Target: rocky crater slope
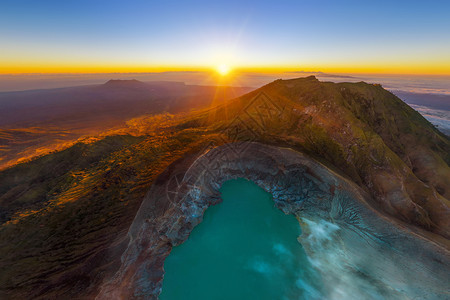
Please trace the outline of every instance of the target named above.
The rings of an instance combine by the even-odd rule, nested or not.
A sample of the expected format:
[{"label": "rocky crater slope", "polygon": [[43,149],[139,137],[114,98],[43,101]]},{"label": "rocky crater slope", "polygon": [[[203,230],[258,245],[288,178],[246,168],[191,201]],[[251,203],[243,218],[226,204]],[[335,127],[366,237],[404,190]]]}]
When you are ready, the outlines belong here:
[{"label": "rocky crater slope", "polygon": [[[356,185],[308,157],[292,150],[254,143],[225,144],[198,158],[183,174],[181,168],[170,174],[170,178],[182,178],[179,184],[173,185],[173,180],[166,180],[154,185],[144,201],[129,231],[130,243],[122,258],[122,265],[113,279],[105,285],[97,299],[156,299],[162,288],[164,271],[163,265],[172,248],[186,240],[193,228],[202,220],[202,216],[207,207],[220,202],[219,188],[226,180],[246,177],[273,194],[276,206],[286,213],[295,215],[303,225],[304,234],[299,239],[320,268],[328,298],[334,299],[337,278],[349,277],[353,284],[344,287],[353,300],[371,298],[367,287],[374,288],[377,295],[391,299],[416,298],[443,299],[447,294],[445,281],[450,275],[450,256],[447,250],[413,231],[405,224],[391,220],[369,206],[370,196]],[[309,238],[309,233],[319,225],[333,227],[331,238]]]},{"label": "rocky crater slope", "polygon": [[305,153],[334,169],[338,170],[371,194],[374,201],[373,206],[378,207],[396,218],[448,238],[450,237],[450,211],[449,207],[450,189],[450,140],[417,112],[394,95],[378,85],[359,83],[341,83],[321,82],[312,77],[287,80],[278,80],[248,94],[196,116],[185,124],[192,126],[209,126],[225,134],[234,141],[257,141],[273,145],[289,147]]},{"label": "rocky crater slope", "polygon": [[[184,114],[151,116],[136,119],[115,131],[1,171],[0,178],[0,299],[61,299],[71,297],[94,299],[103,287],[101,295],[134,291],[155,295],[159,292],[163,260],[171,246],[181,242],[200,219],[204,208],[217,201],[218,197],[203,197],[201,201],[182,200],[184,196],[193,198],[194,187],[180,192],[178,187],[189,167],[193,173],[195,159],[206,153],[225,153],[237,157],[246,152],[230,145],[259,143],[276,150],[253,152],[254,157],[240,166],[228,167],[225,163],[223,180],[238,175],[253,180],[274,194],[278,207],[301,218],[305,234],[321,221],[340,228],[336,238],[355,249],[367,252],[368,261],[378,262],[380,253],[369,250],[378,248],[387,253],[384,259],[403,265],[392,271],[383,263],[384,271],[357,261],[348,262],[372,276],[381,292],[389,286],[403,289],[403,284],[413,274],[425,283],[417,284],[432,295],[441,295],[441,287],[429,270],[446,278],[448,256],[449,243],[450,141],[419,114],[394,95],[380,86],[363,83],[339,83],[321,82],[312,77],[289,80],[277,80],[250,93],[210,108]],[[277,155],[280,151],[295,161],[300,160],[298,172],[283,166],[296,165]],[[139,245],[140,233],[150,228],[160,228]],[[303,242],[311,256],[315,254],[313,239],[305,238]],[[395,270],[401,270],[399,282],[388,284],[379,275],[394,279]],[[287,197],[285,184],[290,181],[299,188]],[[159,190],[160,196],[147,196],[140,213],[134,218],[149,188],[151,195]],[[256,167],[262,163],[273,167],[267,176]],[[124,281],[117,282],[115,291],[108,284],[115,274]],[[177,215],[181,218],[173,224],[173,231],[163,228]],[[336,209],[333,203],[348,203],[352,208]],[[421,295],[412,287],[404,288],[408,295]],[[154,284],[146,287],[139,280],[146,271],[145,280]],[[419,266],[414,270],[409,261],[416,259]],[[347,250],[338,254],[352,253],[356,260],[361,255]],[[407,251],[406,245],[416,251],[416,255]],[[350,241],[351,231],[358,235]],[[298,179],[305,181],[307,191]],[[204,178],[199,173],[191,178]],[[157,254],[151,260],[147,254]],[[368,241],[359,246],[357,241]],[[230,160],[231,166],[239,160]],[[200,204],[197,209],[190,204]]]}]

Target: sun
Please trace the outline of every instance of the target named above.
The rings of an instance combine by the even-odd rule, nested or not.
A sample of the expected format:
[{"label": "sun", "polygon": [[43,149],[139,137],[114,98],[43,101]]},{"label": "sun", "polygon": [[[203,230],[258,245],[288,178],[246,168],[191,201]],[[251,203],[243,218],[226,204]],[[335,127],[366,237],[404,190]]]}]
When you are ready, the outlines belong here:
[{"label": "sun", "polygon": [[231,70],[231,69],[228,65],[222,64],[220,65],[216,68],[216,71],[222,76],[226,76]]}]

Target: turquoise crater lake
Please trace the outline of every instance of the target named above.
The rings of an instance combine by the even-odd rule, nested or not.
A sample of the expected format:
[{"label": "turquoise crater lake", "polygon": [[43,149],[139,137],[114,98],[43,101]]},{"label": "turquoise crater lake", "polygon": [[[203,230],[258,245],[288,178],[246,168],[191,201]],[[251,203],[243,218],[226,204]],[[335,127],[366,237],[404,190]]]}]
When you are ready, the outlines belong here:
[{"label": "turquoise crater lake", "polygon": [[303,249],[297,238],[301,233],[300,225],[294,216],[285,214],[275,207],[272,195],[253,183],[244,179],[237,179],[226,182],[220,189],[223,202],[206,210],[203,222],[194,228],[188,240],[173,249],[164,264],[165,273],[160,300],[186,299],[302,299],[321,298],[317,284],[321,281],[310,265]]}]

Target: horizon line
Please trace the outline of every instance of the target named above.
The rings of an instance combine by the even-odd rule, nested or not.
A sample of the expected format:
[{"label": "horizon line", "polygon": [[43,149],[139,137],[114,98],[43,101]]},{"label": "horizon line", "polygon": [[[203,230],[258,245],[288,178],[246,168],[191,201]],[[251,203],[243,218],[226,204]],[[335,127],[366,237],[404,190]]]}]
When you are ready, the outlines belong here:
[{"label": "horizon line", "polygon": [[[297,70],[293,68],[285,69],[272,68],[248,69],[235,68],[230,72],[234,75],[255,73],[258,74],[272,74],[270,73],[278,74],[282,73],[291,74],[312,74],[336,75],[380,75],[413,76],[428,76],[449,77],[450,73],[421,73],[401,72],[397,72],[355,71],[313,71]],[[0,72],[0,76],[9,76],[54,75],[86,75],[121,74],[151,74],[174,73],[209,73],[213,74],[217,72],[213,68],[191,69],[185,68],[187,69],[171,70],[138,71],[91,71],[76,71],[44,72]]]}]

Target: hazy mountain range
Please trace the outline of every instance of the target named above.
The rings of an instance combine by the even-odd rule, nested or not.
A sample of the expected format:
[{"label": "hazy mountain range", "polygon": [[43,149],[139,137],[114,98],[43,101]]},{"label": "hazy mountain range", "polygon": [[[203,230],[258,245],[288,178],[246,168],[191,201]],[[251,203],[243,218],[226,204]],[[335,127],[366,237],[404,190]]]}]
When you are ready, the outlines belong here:
[{"label": "hazy mountain range", "polygon": [[121,126],[129,119],[146,114],[155,114],[164,112],[173,114],[192,110],[220,103],[226,99],[237,97],[253,89],[252,88],[201,86],[189,85],[179,82],[143,82],[135,80],[110,80],[104,84],[52,89],[47,89],[0,93],[0,169],[19,161],[66,147],[79,138],[92,135]]}]

